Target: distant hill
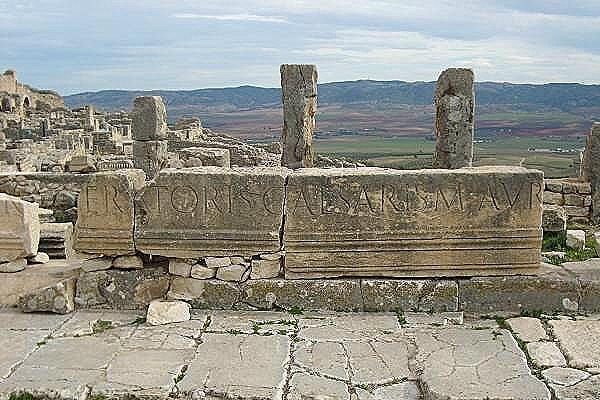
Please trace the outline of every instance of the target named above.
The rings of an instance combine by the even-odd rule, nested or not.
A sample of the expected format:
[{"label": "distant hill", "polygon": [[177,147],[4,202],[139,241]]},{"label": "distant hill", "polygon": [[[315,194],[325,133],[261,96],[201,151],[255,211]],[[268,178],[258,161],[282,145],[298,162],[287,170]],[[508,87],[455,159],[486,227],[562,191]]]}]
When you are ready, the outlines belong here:
[{"label": "distant hill", "polygon": [[[242,86],[234,88],[222,88],[168,91],[164,90],[142,91],[108,90],[70,95],[64,98],[68,107],[76,107],[90,103],[103,111],[130,110],[134,97],[142,95],[161,95],[170,109],[189,112],[224,112],[241,111],[277,107],[281,104],[281,92],[279,88],[265,88],[250,86]],[[518,104],[527,105],[532,108],[551,108],[569,112],[583,109],[600,107],[600,85],[562,84],[546,84],[542,85],[481,82],[476,85],[476,97],[478,105],[491,105]],[[417,82],[361,80],[319,84],[319,105],[347,105],[360,103],[385,104],[428,105],[432,103],[435,82]]]}]

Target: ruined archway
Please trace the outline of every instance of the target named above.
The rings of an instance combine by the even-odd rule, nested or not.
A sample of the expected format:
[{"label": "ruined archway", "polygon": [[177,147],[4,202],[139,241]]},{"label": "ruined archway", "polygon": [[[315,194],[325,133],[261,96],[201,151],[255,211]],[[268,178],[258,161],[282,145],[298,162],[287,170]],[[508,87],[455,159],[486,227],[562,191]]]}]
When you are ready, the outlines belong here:
[{"label": "ruined archway", "polygon": [[23,107],[25,108],[29,108],[31,107],[31,103],[28,97],[25,97],[23,103]]}]

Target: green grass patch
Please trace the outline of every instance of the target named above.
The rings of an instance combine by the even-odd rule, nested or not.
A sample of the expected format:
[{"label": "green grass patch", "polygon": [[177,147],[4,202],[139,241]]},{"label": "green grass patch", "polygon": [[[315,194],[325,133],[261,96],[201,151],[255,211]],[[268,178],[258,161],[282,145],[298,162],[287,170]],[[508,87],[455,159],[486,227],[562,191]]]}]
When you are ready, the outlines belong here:
[{"label": "green grass patch", "polygon": [[546,252],[557,251],[565,253],[565,257],[562,258],[554,256],[548,258],[552,264],[559,265],[565,262],[584,261],[597,256],[592,232],[588,231],[586,234],[586,241],[584,249],[571,249],[566,246],[566,232],[550,232],[544,233],[542,248],[542,251]]},{"label": "green grass patch", "polygon": [[92,327],[92,331],[94,334],[98,334],[103,332],[108,329],[110,329],[114,326],[112,326],[112,321],[100,320],[96,320],[98,321],[95,321]]}]

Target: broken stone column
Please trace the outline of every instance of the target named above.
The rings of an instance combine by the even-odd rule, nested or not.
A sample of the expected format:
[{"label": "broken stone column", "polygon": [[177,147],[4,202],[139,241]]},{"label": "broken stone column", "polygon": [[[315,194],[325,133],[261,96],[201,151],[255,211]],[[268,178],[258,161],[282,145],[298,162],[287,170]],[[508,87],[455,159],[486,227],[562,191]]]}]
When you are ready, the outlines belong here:
[{"label": "broken stone column", "polygon": [[282,136],[283,151],[282,156],[282,165],[291,168],[313,167],[313,160],[314,156],[312,145],[317,105],[317,70],[315,65],[283,64],[280,69],[281,75],[282,94],[284,121]]},{"label": "broken stone column", "polygon": [[132,119],[133,152],[134,164],[135,168],[143,169],[146,174],[147,179],[153,179],[160,170],[165,167],[168,159],[167,144],[167,118],[165,106],[160,96],[139,96],[134,101],[133,110],[131,115]]},{"label": "broken stone column", "polygon": [[584,154],[582,166],[582,179],[591,183],[592,199],[592,220],[595,224],[600,221],[600,123],[594,122],[586,143],[586,148]]},{"label": "broken stone column", "polygon": [[0,130],[0,150],[6,150],[6,139],[5,134],[4,132]]},{"label": "broken stone column", "polygon": [[433,162],[434,168],[453,169],[472,166],[473,153],[475,96],[474,87],[474,74],[472,70],[452,68],[443,71],[438,80],[435,94],[436,116],[435,124],[436,146]]}]

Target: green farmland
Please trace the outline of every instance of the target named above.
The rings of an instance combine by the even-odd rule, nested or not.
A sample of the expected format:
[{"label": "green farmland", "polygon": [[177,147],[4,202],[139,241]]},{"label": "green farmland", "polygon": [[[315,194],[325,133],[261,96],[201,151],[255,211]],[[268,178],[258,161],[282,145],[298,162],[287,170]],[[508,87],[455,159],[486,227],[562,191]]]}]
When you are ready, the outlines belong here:
[{"label": "green farmland", "polygon": [[[475,144],[474,164],[478,166],[485,165],[521,165],[542,170],[547,177],[556,177],[573,176],[576,172],[576,163],[579,157],[578,151],[573,151],[584,147],[584,138],[580,137],[498,137],[494,138],[486,138],[484,142]],[[428,140],[422,137],[412,136],[387,138],[363,136],[344,137],[320,139],[315,140],[315,149],[318,153],[340,157],[346,157],[363,162],[368,165],[403,169],[426,168],[431,166],[432,156],[435,144],[434,140]]]}]

